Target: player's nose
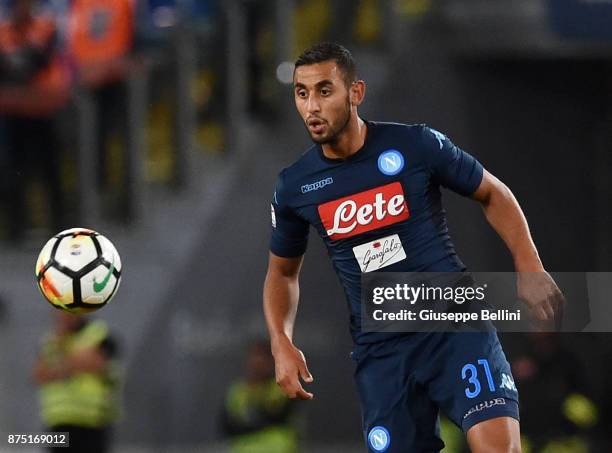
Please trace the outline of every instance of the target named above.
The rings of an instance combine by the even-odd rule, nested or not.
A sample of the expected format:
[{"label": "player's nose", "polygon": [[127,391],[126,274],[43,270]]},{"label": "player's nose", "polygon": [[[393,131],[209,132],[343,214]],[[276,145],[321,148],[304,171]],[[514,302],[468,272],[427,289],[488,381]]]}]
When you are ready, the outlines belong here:
[{"label": "player's nose", "polygon": [[319,112],[320,110],[320,104],[318,101],[315,96],[310,96],[308,99],[306,107],[308,113],[312,113]]}]

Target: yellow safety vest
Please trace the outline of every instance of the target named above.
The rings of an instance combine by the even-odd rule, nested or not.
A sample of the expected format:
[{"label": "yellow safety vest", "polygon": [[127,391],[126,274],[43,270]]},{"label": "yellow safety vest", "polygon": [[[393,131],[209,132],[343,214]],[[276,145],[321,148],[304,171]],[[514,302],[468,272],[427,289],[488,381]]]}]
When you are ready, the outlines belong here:
[{"label": "yellow safety vest", "polygon": [[[230,453],[296,453],[298,449],[298,438],[297,431],[291,423],[268,426],[258,431],[231,437]],[[261,404],[271,408],[286,404],[286,397],[280,390],[278,385],[271,379],[269,382],[262,385],[255,389],[242,382],[234,383],[230,388],[226,403],[226,407],[229,413],[238,418],[246,417],[250,404]]]},{"label": "yellow safety vest", "polygon": [[[42,385],[39,393],[42,418],[45,424],[50,427],[61,425],[73,425],[82,427],[99,428],[106,426],[117,417],[116,386],[116,378],[111,371],[96,373],[84,372],[75,374],[65,379],[51,381]],[[72,354],[82,350],[96,347],[100,345],[108,335],[108,329],[105,323],[94,320],[78,331],[60,340],[51,336],[47,338],[43,345],[42,359],[51,364],[60,357]]]}]

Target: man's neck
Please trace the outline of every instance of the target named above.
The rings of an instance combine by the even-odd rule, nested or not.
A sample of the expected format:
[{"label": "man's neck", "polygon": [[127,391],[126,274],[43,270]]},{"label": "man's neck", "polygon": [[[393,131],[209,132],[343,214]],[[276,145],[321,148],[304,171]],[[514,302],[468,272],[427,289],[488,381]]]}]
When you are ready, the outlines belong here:
[{"label": "man's neck", "polygon": [[335,142],[322,145],[323,153],[325,157],[333,159],[345,159],[356,153],[356,152],[363,147],[365,141],[367,130],[367,125],[359,116],[355,115],[351,120],[343,132]]}]

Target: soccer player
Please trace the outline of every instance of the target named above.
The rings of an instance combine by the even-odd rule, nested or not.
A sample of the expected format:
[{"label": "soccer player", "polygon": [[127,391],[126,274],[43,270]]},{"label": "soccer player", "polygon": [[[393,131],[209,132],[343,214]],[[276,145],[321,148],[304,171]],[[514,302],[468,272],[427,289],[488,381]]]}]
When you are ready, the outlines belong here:
[{"label": "soccer player", "polygon": [[[263,303],[275,361],[276,381],[289,398],[312,399],[313,395],[302,386],[314,381],[302,352],[291,342],[299,295],[299,274],[311,224],[323,239],[345,292],[351,312],[351,331],[355,346],[352,355],[357,364],[355,377],[362,408],[364,437],[371,452],[437,452],[445,446],[439,436],[438,411],[442,411],[465,432],[472,452],[520,452],[518,396],[509,366],[495,332],[447,333],[398,333],[362,332],[360,328],[360,277],[363,272],[463,272],[465,268],[451,244],[441,203],[440,185],[480,202],[489,223],[504,241],[513,256],[518,276],[518,294],[540,320],[553,319],[560,308],[560,292],[551,277],[545,272],[523,214],[511,191],[471,156],[454,145],[446,136],[426,126],[364,121],[358,114],[358,107],[364,100],[366,84],[357,78],[354,60],[347,49],[335,43],[320,43],[304,51],[294,66],[294,102],[314,143],[294,164],[280,172],[272,202],[272,234]],[[387,239],[402,247],[390,261],[364,264],[364,251]]]}]

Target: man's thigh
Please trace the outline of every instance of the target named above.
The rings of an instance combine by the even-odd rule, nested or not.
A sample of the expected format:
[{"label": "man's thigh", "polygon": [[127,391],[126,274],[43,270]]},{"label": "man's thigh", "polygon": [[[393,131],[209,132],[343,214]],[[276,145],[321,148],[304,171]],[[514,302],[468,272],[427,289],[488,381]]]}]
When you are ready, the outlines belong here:
[{"label": "man's thigh", "polygon": [[392,344],[385,350],[378,349],[375,353],[364,354],[360,357],[354,357],[358,362],[355,374],[355,380],[361,401],[364,439],[370,452],[402,453],[407,452],[439,452],[444,446],[439,433],[438,408],[430,399],[426,391],[412,376],[410,361],[402,347]]},{"label": "man's thigh", "polygon": [[474,426],[482,422],[499,417],[508,417],[519,420],[518,394],[510,368],[495,332],[459,332],[447,334],[446,342],[438,348],[431,361],[432,365],[418,370],[418,380],[426,386],[429,396],[449,418],[466,433]]}]

